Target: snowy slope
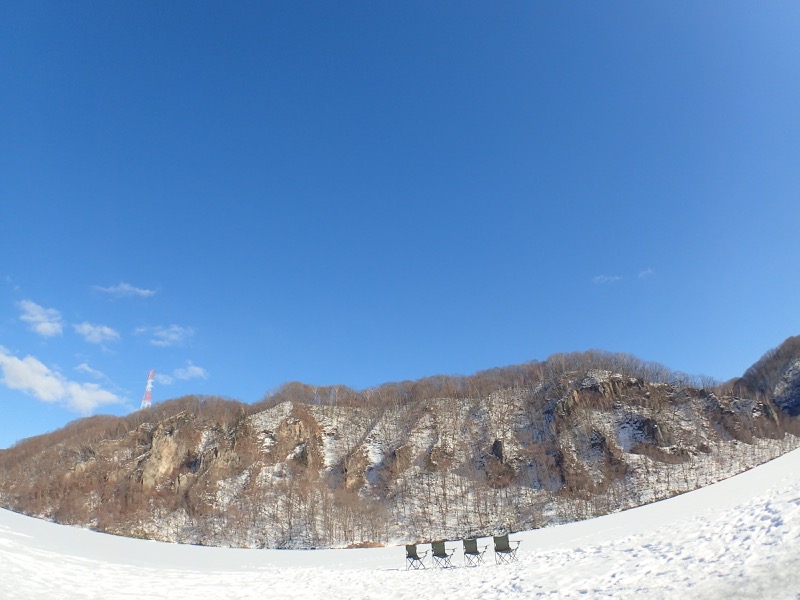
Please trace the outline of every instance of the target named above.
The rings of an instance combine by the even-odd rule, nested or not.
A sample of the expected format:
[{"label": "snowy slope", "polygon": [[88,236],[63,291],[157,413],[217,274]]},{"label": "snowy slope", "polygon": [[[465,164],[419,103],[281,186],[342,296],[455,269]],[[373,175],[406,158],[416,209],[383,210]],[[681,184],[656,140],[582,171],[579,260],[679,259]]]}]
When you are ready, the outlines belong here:
[{"label": "snowy slope", "polygon": [[487,599],[544,597],[561,598],[800,598],[800,449],[723,482],[681,496],[625,512],[553,528],[516,534],[511,538],[522,540],[519,564],[496,567],[489,549],[485,566],[463,569],[460,547],[453,560],[460,568],[406,572],[402,547],[355,550],[288,551],[209,548],[126,539],[58,525],[0,510],[0,599],[148,598],[152,599],[351,598],[469,597]]}]

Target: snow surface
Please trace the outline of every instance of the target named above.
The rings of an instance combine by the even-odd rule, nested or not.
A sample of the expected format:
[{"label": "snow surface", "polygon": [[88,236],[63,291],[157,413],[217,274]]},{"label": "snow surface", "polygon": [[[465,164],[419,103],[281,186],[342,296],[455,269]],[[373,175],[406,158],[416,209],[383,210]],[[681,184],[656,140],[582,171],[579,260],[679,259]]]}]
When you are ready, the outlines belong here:
[{"label": "snow surface", "polygon": [[0,598],[4,600],[149,598],[174,600],[183,598],[224,599],[308,598],[359,599],[435,597],[495,599],[516,598],[741,598],[800,599],[800,449],[750,471],[699,490],[639,508],[586,521],[511,535],[521,541],[519,563],[495,566],[490,546],[484,566],[464,568],[460,543],[448,542],[448,548],[457,548],[453,561],[459,568],[406,571],[402,546],[352,550],[262,550],[207,548],[128,539],[55,524],[0,510]]}]

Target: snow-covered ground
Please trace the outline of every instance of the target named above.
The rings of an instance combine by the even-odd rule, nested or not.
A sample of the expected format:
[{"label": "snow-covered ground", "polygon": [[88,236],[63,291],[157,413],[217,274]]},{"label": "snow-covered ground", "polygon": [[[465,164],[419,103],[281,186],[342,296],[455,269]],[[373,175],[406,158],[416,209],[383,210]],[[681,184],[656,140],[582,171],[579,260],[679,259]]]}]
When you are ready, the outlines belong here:
[{"label": "snow-covered ground", "polygon": [[479,598],[483,600],[511,598],[739,598],[800,599],[800,449],[726,481],[684,495],[636,509],[583,522],[511,535],[521,541],[518,564],[495,566],[491,548],[487,552],[485,566],[464,568],[460,544],[453,541],[455,569],[406,571],[403,547],[351,550],[244,550],[185,546],[121,538],[45,522],[0,510],[0,599],[175,599],[366,598]]}]

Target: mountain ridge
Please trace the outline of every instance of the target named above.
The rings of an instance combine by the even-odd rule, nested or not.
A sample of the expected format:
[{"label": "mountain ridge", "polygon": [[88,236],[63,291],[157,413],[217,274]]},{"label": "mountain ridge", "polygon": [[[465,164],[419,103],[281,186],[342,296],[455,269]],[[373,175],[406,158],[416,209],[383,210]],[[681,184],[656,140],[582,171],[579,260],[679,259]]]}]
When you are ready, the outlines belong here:
[{"label": "mountain ridge", "polygon": [[357,391],[341,386],[316,387],[292,381],[252,406],[221,398],[190,396],[168,401],[124,417],[97,416],[79,420],[56,432],[27,439],[0,453],[0,504],[18,512],[122,535],[210,545],[257,547],[313,547],[381,544],[393,540],[452,538],[534,528],[622,510],[702,486],[780,455],[798,445],[800,392],[800,336],[763,355],[742,377],[723,384],[687,376],[624,354],[595,351],[553,355],[544,361],[488,370],[469,376],[438,376]]}]

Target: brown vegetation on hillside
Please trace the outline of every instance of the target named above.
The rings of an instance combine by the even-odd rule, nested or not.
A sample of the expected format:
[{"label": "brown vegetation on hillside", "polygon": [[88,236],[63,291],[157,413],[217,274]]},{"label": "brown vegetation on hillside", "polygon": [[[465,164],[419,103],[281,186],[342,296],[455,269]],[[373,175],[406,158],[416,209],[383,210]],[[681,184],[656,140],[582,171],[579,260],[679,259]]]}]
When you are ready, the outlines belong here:
[{"label": "brown vegetation on hillside", "polygon": [[123,417],[96,416],[76,421],[58,431],[26,440],[0,453],[0,503],[14,510],[119,534],[204,544],[286,547],[312,547],[384,542],[392,538],[413,539],[451,538],[527,528],[606,513],[697,487],[768,459],[792,446],[799,426],[792,412],[800,379],[798,338],[792,338],[751,368],[741,380],[725,385],[689,377],[626,355],[597,352],[553,355],[546,361],[484,371],[471,376],[437,376],[357,391],[344,386],[316,386],[288,382],[253,406],[215,397],[184,397]]}]

